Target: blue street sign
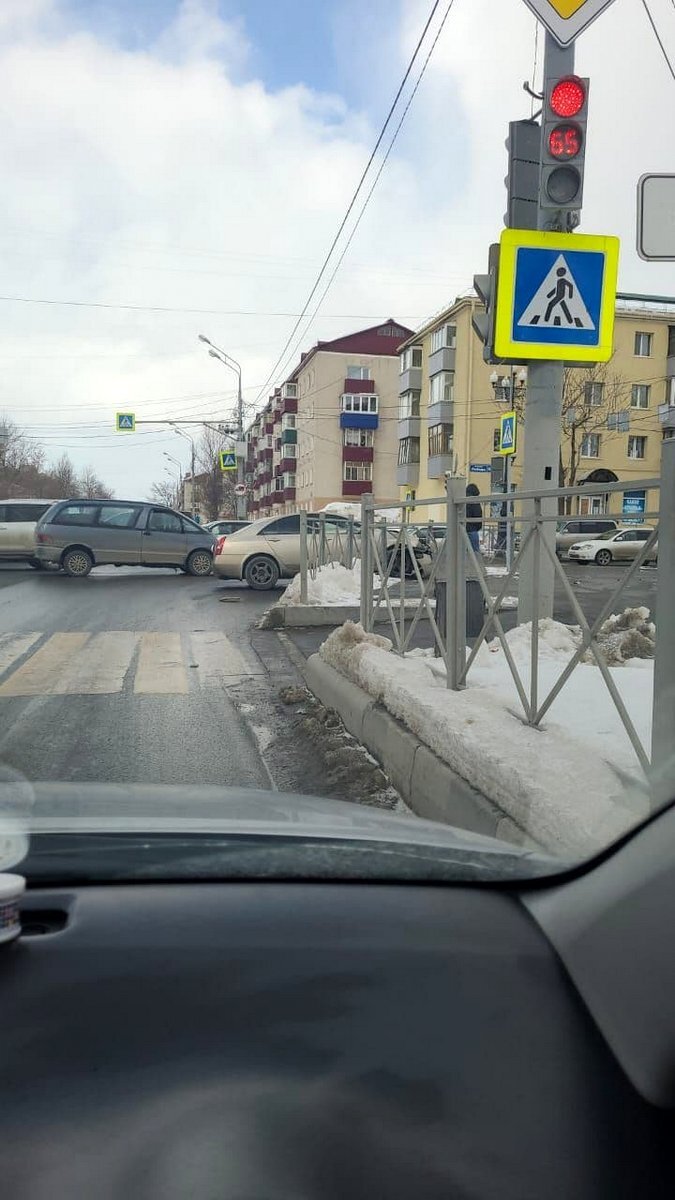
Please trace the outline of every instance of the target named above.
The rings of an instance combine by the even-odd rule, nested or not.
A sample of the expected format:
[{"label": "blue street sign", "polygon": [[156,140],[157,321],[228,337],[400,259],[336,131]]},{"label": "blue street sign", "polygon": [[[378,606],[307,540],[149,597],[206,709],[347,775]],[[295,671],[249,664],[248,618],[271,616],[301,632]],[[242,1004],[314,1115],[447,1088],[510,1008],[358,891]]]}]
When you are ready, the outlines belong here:
[{"label": "blue street sign", "polygon": [[508,359],[549,359],[585,361],[605,361],[611,358],[618,261],[618,238],[513,230],[502,232],[500,243],[500,258],[495,331],[495,351],[498,357]]},{"label": "blue street sign", "polygon": [[491,467],[489,463],[470,463],[470,473],[490,473]]},{"label": "blue street sign", "polygon": [[223,450],[219,452],[219,463],[221,471],[236,470],[236,452],[233,450]]},{"label": "blue street sign", "polygon": [[119,412],[116,415],[116,430],[124,432],[135,432],[135,414],[128,412],[127,413]]},{"label": "blue street sign", "polygon": [[500,430],[499,453],[503,455],[513,455],[516,450],[516,440],[517,416],[515,411],[511,411],[500,416]]}]

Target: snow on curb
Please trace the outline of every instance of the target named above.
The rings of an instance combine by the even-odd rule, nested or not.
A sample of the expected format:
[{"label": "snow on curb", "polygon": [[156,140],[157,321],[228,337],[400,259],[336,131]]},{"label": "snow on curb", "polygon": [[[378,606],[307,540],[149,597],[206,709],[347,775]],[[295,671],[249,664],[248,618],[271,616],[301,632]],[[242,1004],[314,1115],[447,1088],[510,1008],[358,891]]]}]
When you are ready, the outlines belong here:
[{"label": "snow on curb", "polygon": [[[423,652],[402,658],[391,653],[391,641],[376,634],[365,634],[360,625],[348,622],[330,635],[319,650],[323,659],[381,703],[453,769],[545,849],[561,854],[585,854],[611,841],[648,812],[647,798],[639,786],[635,757],[621,726],[597,667],[580,664],[556,700],[539,731],[524,724],[518,696],[501,648],[482,647],[465,690],[457,692],[446,690],[443,664]],[[552,685],[576,647],[576,631],[552,621],[540,623],[540,695]],[[616,668],[613,673],[636,721],[651,685],[651,670],[643,663]],[[527,627],[520,626],[507,635],[523,679],[528,680],[529,640]],[[636,786],[625,785],[601,754],[608,754],[615,766],[635,775]]]}]

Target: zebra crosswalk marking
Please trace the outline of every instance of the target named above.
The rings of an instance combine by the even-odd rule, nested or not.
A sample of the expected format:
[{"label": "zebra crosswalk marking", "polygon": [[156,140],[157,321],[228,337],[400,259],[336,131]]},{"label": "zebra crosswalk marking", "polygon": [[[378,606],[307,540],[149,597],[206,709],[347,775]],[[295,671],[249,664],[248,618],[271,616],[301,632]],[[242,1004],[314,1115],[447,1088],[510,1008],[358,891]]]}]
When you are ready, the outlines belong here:
[{"label": "zebra crosswalk marking", "polygon": [[224,634],[217,631],[197,631],[190,635],[193,659],[197,666],[198,679],[201,687],[206,688],[226,687],[236,685],[244,678],[253,675],[253,671],[240,652]]},{"label": "zebra crosswalk marking", "polygon": [[139,655],[134,684],[134,694],[185,694],[189,691],[188,676],[184,665],[180,633],[147,632],[142,634]]},{"label": "zebra crosswalk marking", "polygon": [[26,653],[35,642],[39,640],[42,635],[38,633],[14,634],[13,633],[0,634],[0,674],[6,672],[10,666]]},{"label": "zebra crosswalk marking", "polygon": [[79,653],[92,635],[86,632],[76,633],[56,633],[40,648],[0,686],[0,696],[33,696],[51,694],[61,675],[75,654]]},{"label": "zebra crosswalk marking", "polygon": [[112,694],[121,692],[126,673],[130,666],[138,640],[138,634],[122,631],[107,631],[93,635],[78,655],[72,658],[50,690],[51,694]]}]

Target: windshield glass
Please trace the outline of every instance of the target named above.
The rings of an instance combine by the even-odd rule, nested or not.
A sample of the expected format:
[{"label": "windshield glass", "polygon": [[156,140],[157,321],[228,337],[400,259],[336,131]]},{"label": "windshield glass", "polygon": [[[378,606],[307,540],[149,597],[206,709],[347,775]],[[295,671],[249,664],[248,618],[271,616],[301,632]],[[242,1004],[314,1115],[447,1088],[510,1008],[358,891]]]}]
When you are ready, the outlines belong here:
[{"label": "windshield glass", "polygon": [[[673,254],[634,249],[630,189],[660,158],[654,114],[668,111],[671,82],[646,14],[617,5],[559,55],[528,3],[458,4],[175,0],[146,4],[13,2],[0,21],[4,94],[2,399],[0,406],[0,844],[3,864],[43,880],[140,877],[146,844],[148,871],[181,877],[228,874],[445,879],[523,878],[563,870],[602,852],[675,795],[673,649],[658,628],[675,610],[669,546],[658,540],[662,483],[672,497],[675,442],[675,303],[655,278]],[[635,76],[634,47],[652,47],[621,132],[621,171],[615,170],[615,79]],[[622,35],[609,57],[598,34],[613,22]]]}]

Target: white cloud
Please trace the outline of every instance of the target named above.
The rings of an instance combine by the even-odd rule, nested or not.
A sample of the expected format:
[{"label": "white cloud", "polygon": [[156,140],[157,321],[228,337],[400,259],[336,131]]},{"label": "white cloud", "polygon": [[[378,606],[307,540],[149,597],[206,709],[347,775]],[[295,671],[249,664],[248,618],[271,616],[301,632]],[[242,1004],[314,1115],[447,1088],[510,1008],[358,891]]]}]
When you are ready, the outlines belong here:
[{"label": "white cloud", "polygon": [[[221,21],[215,4],[189,0],[152,48],[135,52],[68,25],[57,1],[5,2],[0,23],[0,62],[6,118],[0,127],[0,154],[7,167],[0,196],[0,244],[4,267],[1,294],[182,308],[276,312],[298,312],[374,141],[376,126],[339,96],[320,94],[302,85],[273,92],[247,74],[252,56],[244,23]],[[498,234],[504,207],[505,138],[508,119],[530,114],[530,103],[520,84],[531,75],[535,25],[522,0],[456,0],[442,39],[348,257],[324,306],[326,312],[418,319],[456,294],[485,263],[488,243]],[[78,464],[89,460],[120,494],[143,494],[180,444],[175,436],[119,440],[108,434],[116,408],[134,408],[139,416],[220,415],[230,407],[235,380],[204,354],[195,337],[202,330],[242,361],[248,398],[256,394],[293,323],[292,318],[179,315],[1,303],[0,406],[27,424],[48,423],[55,455],[67,440]],[[584,231],[620,233],[624,240],[622,286],[672,292],[671,272],[638,262],[632,251],[634,184],[643,169],[668,169],[667,121],[674,89],[637,0],[619,0],[579,42],[578,68],[592,77]],[[373,45],[373,29],[364,16],[377,95],[392,94],[428,11],[427,0],[405,0],[399,15],[393,7],[385,48],[398,44],[398,61]],[[356,316],[317,321],[306,342],[367,323]],[[652,0],[656,17],[665,28],[670,5]],[[69,431],[76,419],[110,424]],[[353,6],[354,46],[359,43],[358,6]],[[74,441],[95,432],[102,441]]]}]

